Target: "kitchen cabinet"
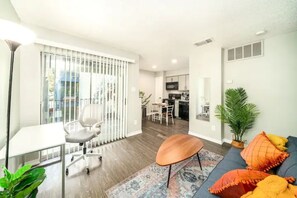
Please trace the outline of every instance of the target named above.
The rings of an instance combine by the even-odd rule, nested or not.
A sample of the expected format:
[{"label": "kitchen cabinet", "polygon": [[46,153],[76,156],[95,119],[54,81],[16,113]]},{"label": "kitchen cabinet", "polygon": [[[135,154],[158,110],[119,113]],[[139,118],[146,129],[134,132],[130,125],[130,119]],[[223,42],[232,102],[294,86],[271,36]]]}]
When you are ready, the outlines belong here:
[{"label": "kitchen cabinet", "polygon": [[179,77],[177,76],[169,76],[171,77],[166,77],[166,82],[178,82],[179,81]]},{"label": "kitchen cabinet", "polygon": [[189,75],[182,75],[180,76],[179,77],[179,90],[189,90]]},{"label": "kitchen cabinet", "polygon": [[189,74],[185,74],[187,75],[172,76],[166,77],[166,82],[178,82],[178,90],[182,91],[189,90]]},{"label": "kitchen cabinet", "polygon": [[179,117],[184,120],[189,120],[189,102],[181,101],[179,103]]},{"label": "kitchen cabinet", "polygon": [[185,84],[186,90],[189,90],[189,75],[185,75]]},{"label": "kitchen cabinet", "polygon": [[184,75],[182,75],[178,77],[179,87],[178,91],[179,90],[186,90],[186,76]]}]

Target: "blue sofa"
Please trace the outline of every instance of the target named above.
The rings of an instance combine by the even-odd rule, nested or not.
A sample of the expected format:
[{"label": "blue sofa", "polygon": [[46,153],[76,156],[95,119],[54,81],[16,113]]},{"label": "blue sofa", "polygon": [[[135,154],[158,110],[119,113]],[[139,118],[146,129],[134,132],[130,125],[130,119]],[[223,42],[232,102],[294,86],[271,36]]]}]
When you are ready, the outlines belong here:
[{"label": "blue sofa", "polygon": [[[202,185],[193,197],[196,198],[216,198],[219,197],[212,194],[207,190],[219,179],[220,179],[222,175],[231,170],[238,169],[245,169],[247,165],[243,159],[240,154],[241,150],[232,147],[225,156],[224,158],[215,168],[210,174],[206,181]],[[297,137],[289,136],[287,146],[288,150],[287,151],[290,155],[281,165],[276,168],[276,174],[282,177],[286,177],[291,176],[295,177],[297,179]],[[297,185],[297,181],[296,179],[294,185]]]}]

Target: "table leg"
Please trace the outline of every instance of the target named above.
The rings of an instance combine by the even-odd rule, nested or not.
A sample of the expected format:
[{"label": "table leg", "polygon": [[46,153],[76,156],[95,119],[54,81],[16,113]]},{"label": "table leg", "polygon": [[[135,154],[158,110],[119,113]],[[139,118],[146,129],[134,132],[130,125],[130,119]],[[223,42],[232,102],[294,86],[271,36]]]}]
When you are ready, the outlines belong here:
[{"label": "table leg", "polygon": [[65,196],[65,144],[63,145],[61,145],[61,157],[60,155],[62,162],[62,198],[66,197]]},{"label": "table leg", "polygon": [[169,169],[167,183],[167,189],[169,186],[170,177],[171,169],[171,165],[169,165]]},{"label": "table leg", "polygon": [[202,170],[201,162],[200,161],[199,154],[197,152],[197,156],[198,160],[201,170]]}]

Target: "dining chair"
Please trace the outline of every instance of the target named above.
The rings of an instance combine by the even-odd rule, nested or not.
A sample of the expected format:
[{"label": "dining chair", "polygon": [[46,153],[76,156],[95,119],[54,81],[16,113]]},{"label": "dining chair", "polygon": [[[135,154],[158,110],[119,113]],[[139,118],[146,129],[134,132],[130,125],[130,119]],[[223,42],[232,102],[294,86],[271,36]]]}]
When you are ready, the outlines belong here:
[{"label": "dining chair", "polygon": [[151,104],[153,105],[149,106],[149,108],[147,112],[147,116],[149,121],[151,117],[152,121],[155,121],[156,117],[156,116],[159,112],[159,106],[157,105]]},{"label": "dining chair", "polygon": [[169,119],[170,117],[172,122],[174,125],[174,105],[169,105],[165,107],[166,109],[166,111],[162,114],[165,116],[163,116],[166,120],[166,125],[168,126]]}]

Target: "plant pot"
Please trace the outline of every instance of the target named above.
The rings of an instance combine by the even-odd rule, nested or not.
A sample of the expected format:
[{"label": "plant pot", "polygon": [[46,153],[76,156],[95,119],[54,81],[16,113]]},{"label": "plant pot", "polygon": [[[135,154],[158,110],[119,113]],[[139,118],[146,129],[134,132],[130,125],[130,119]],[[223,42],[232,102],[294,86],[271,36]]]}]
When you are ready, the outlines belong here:
[{"label": "plant pot", "polygon": [[236,148],[243,149],[244,147],[244,142],[233,140],[232,141],[231,145]]}]

